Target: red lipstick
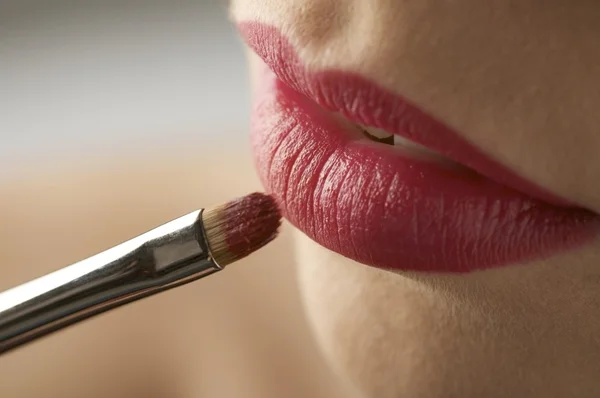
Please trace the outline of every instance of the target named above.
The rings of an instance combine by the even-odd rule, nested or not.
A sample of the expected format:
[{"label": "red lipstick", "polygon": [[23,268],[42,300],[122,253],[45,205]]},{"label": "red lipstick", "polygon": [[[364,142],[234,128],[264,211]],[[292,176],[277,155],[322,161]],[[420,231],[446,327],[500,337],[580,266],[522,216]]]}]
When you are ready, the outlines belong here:
[{"label": "red lipstick", "polygon": [[[304,67],[293,46],[277,29],[255,22],[239,24],[240,31],[248,44],[265,62],[252,119],[252,138],[257,170],[264,185],[277,199],[287,219],[310,237],[325,247],[362,263],[381,268],[409,270],[465,272],[527,261],[577,247],[595,236],[600,225],[595,214],[575,207],[524,179],[486,155],[449,128],[402,98],[356,74],[333,70],[311,71]],[[379,128],[417,143],[465,167],[449,168],[387,146],[359,139],[335,114],[341,114],[351,122]]]}]

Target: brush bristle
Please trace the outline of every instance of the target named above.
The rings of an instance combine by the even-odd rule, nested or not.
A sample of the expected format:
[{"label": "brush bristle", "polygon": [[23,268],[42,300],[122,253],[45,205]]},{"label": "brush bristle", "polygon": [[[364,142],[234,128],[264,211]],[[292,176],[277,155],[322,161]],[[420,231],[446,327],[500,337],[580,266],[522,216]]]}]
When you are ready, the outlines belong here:
[{"label": "brush bristle", "polygon": [[264,246],[276,237],[281,223],[281,214],[273,197],[260,193],[254,193],[213,208],[204,210],[202,216],[204,228],[209,246],[215,262],[221,266],[226,266],[254,252]]}]

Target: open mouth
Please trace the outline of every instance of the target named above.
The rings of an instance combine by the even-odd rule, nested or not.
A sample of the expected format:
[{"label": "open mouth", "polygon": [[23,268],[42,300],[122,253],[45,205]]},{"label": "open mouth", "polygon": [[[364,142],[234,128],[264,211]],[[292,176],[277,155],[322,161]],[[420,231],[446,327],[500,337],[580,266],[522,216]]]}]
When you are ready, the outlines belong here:
[{"label": "open mouth", "polygon": [[355,74],[338,71],[307,72],[290,43],[276,29],[259,23],[247,22],[238,27],[249,45],[265,62],[256,96],[252,122],[252,141],[258,173],[267,190],[277,198],[287,219],[314,240],[331,250],[365,264],[388,269],[464,272],[523,262],[576,247],[595,237],[600,224],[595,214],[576,207],[522,178],[484,154],[453,131],[401,98]]}]

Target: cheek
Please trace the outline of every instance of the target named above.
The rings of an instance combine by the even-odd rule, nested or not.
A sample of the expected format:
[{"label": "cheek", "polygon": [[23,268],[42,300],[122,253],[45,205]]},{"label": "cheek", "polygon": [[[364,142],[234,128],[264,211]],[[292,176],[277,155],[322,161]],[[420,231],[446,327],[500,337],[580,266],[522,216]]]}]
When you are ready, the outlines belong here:
[{"label": "cheek", "polygon": [[557,259],[561,266],[548,262],[542,265],[532,265],[464,276],[397,275],[363,266],[327,251],[297,232],[298,275],[303,301],[315,336],[330,365],[352,386],[360,391],[358,397],[396,398],[400,396],[445,397],[485,396],[489,397],[600,396],[600,382],[596,377],[600,368],[600,322],[594,314],[600,313],[600,288],[585,264],[595,264],[590,260],[569,258],[570,267],[564,267],[565,260]]}]

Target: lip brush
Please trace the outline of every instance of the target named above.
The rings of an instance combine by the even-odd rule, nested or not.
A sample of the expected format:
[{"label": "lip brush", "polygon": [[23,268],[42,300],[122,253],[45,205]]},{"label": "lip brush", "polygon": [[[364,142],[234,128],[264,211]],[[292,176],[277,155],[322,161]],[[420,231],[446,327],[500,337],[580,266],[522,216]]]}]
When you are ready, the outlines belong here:
[{"label": "lip brush", "polygon": [[212,274],[258,250],[276,237],[281,221],[281,215],[272,197],[259,193],[254,193],[213,208],[197,210],[96,255],[1,293],[0,298],[0,354],[70,325],[117,307],[188,283]]}]

